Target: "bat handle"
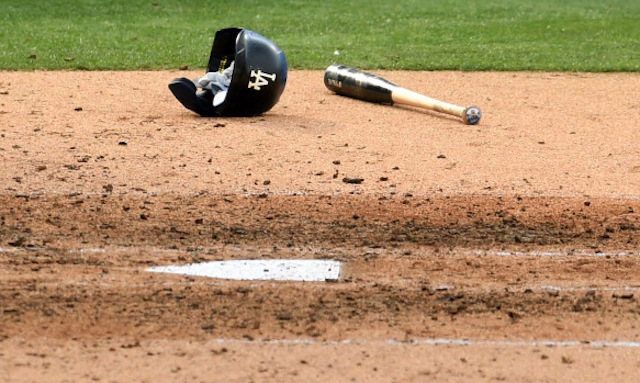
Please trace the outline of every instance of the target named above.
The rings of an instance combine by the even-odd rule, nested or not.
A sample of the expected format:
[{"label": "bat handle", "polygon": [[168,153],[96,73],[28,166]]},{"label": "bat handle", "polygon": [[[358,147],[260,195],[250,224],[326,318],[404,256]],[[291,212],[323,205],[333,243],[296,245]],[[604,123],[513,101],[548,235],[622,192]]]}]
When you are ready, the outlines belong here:
[{"label": "bat handle", "polygon": [[473,125],[477,124],[479,122],[481,115],[480,109],[474,106],[464,107],[438,100],[410,90],[398,86],[392,93],[392,99],[394,103],[425,108],[431,110],[444,113],[455,116],[461,117],[466,124]]}]

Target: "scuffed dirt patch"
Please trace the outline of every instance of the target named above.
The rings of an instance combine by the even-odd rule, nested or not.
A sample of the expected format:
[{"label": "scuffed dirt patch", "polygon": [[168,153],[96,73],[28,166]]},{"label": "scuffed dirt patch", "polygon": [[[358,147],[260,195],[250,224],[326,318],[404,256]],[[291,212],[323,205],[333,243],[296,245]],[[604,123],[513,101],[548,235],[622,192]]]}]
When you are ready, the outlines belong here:
[{"label": "scuffed dirt patch", "polygon": [[[108,195],[12,196],[3,198],[0,229],[3,240],[2,262],[5,276],[0,300],[4,302],[3,336],[30,336],[93,338],[134,336],[138,339],[225,337],[254,339],[277,338],[339,340],[364,337],[404,339],[464,334],[480,326],[485,337],[529,335],[550,338],[578,338],[618,321],[617,332],[630,333],[640,313],[635,291],[603,290],[608,287],[637,287],[635,253],[620,253],[620,249],[637,248],[640,204],[636,201],[545,198],[434,197],[425,199],[324,196]],[[143,270],[150,265],[193,263],[212,260],[280,258],[328,258],[344,261],[344,272],[338,283],[318,284],[212,281],[200,278],[148,274]],[[581,289],[561,291],[542,287],[566,283],[570,281]],[[566,327],[576,319],[584,325]],[[535,323],[537,334],[526,328]]]}]

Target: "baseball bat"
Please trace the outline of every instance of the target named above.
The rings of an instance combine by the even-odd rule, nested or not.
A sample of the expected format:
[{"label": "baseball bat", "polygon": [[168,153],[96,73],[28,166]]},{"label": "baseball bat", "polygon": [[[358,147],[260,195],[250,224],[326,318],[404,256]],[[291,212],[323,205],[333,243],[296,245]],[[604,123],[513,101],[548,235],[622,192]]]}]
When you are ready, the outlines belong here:
[{"label": "baseball bat", "polygon": [[371,102],[391,105],[395,103],[423,108],[460,117],[466,124],[473,125],[477,124],[482,116],[479,108],[475,106],[463,107],[429,97],[394,84],[385,79],[358,69],[343,65],[330,65],[324,73],[324,82],[326,87],[335,93]]}]

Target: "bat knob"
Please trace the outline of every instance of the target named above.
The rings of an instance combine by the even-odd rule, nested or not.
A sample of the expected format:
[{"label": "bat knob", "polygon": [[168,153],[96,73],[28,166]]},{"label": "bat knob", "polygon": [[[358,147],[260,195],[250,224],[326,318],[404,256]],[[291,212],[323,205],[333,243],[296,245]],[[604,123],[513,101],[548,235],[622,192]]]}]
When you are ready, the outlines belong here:
[{"label": "bat knob", "polygon": [[464,109],[464,119],[466,124],[473,125],[477,124],[480,121],[481,117],[481,112],[479,108],[475,106],[470,106]]}]

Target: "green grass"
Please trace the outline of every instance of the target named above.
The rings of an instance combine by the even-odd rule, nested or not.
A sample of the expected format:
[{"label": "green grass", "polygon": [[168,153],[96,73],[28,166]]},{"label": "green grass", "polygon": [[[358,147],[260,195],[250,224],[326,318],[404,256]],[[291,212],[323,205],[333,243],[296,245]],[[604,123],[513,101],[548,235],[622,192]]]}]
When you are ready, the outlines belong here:
[{"label": "green grass", "polygon": [[640,71],[640,0],[536,0],[397,0],[393,1],[357,0],[326,0],[322,1],[284,0],[245,1],[241,0],[115,0],[111,1],[85,0],[3,0],[0,9],[0,70],[64,69],[111,70],[142,69],[174,69],[184,64],[192,68],[205,68],[214,32],[221,28],[235,26],[249,28],[274,40],[285,52],[291,69],[322,69],[335,62],[367,69],[379,68],[421,70],[530,70],[553,71]]}]

